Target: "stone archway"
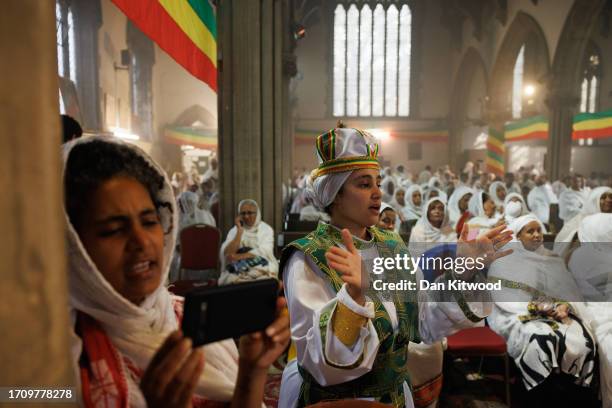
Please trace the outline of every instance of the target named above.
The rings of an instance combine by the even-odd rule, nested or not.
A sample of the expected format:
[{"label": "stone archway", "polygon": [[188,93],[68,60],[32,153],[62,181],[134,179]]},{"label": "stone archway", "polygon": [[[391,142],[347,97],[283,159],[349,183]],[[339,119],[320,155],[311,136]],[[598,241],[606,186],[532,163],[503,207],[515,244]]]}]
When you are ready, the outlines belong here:
[{"label": "stone archway", "polygon": [[519,12],[509,28],[497,53],[490,78],[490,113],[496,116],[509,117],[511,113],[511,95],[514,66],[519,52],[522,46],[526,44],[526,70],[525,75],[530,77],[534,81],[541,82],[545,80],[550,69],[550,59],[547,41],[540,26],[534,18],[523,12]]},{"label": "stone archway", "polygon": [[489,169],[494,171],[498,174],[502,171],[506,161],[503,140],[504,124],[512,118],[512,104],[513,76],[515,64],[521,48],[525,45],[524,79],[537,86],[539,90],[535,103],[529,106],[523,105],[523,116],[529,116],[543,113],[545,109],[544,102],[547,90],[545,86],[550,68],[549,48],[543,32],[537,21],[531,16],[523,12],[518,12],[506,33],[497,53],[490,76],[489,99],[489,105],[487,109],[487,120],[489,127],[489,139],[488,143],[496,145],[502,151],[496,152],[497,162],[493,163],[494,167]]},{"label": "stone archway", "polygon": [[487,71],[483,60],[476,48],[470,47],[464,54],[462,61],[455,78],[449,113],[449,155],[450,165],[452,169],[460,169],[461,163],[462,142],[463,132],[465,128],[468,117],[468,112],[470,96],[474,96],[474,83],[480,78],[484,83],[484,92],[481,96],[483,105],[486,101],[488,92]]},{"label": "stone archway", "polygon": [[571,138],[573,118],[579,102],[580,88],[582,76],[581,70],[584,53],[598,18],[606,3],[606,0],[576,0],[573,5],[565,22],[556,50],[549,79],[547,103],[549,110],[549,123],[548,156],[545,168],[548,175],[551,179],[557,179],[569,173],[571,164]]}]

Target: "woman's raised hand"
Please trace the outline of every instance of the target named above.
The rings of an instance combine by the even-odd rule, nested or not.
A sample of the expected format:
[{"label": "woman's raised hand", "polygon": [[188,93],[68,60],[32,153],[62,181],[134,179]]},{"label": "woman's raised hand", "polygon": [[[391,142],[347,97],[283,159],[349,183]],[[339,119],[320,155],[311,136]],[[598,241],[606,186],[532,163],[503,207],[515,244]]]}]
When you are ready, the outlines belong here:
[{"label": "woman's raised hand", "polygon": [[329,249],[325,255],[328,262],[329,266],[341,274],[342,280],[347,283],[347,290],[350,296],[359,304],[365,305],[365,297],[363,293],[362,270],[362,266],[361,257],[358,251],[355,247],[350,233],[347,229],[343,229],[341,233],[345,249],[334,246]]},{"label": "woman's raised hand", "polygon": [[[506,229],[506,224],[497,226],[486,233],[474,239],[468,239],[469,235],[469,227],[466,223],[462,229],[460,237],[458,241],[456,257],[477,259],[475,258],[482,258],[485,266],[487,267],[497,259],[510,254],[514,251],[509,249],[503,251],[499,250],[512,240],[512,231]],[[466,272],[462,275],[462,279],[467,280],[471,279],[478,270],[474,269]]]},{"label": "woman's raised hand", "polygon": [[170,334],[151,360],[141,380],[140,387],[148,406],[153,408],[160,407],[183,408],[192,406],[192,398],[196,385],[204,367],[204,354],[202,349],[193,349],[191,340],[183,337],[181,331],[176,331]]}]

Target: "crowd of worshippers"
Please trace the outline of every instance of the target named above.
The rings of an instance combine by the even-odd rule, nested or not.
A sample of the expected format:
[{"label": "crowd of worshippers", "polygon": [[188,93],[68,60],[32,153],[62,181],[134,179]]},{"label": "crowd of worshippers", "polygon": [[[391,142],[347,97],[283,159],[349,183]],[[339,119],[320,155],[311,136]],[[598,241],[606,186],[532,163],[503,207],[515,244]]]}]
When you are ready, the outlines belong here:
[{"label": "crowd of worshippers", "polygon": [[[582,216],[596,212],[596,208],[593,204],[602,191],[601,187],[612,187],[612,175],[594,172],[588,177],[578,174],[572,174],[551,183],[544,174],[536,169],[534,165],[520,168],[516,173],[507,172],[503,178],[482,170],[482,161],[467,163],[459,175],[451,171],[448,165],[433,171],[429,165],[418,174],[406,171],[404,166],[386,167],[382,170],[381,192],[383,205],[381,209],[379,227],[396,231],[412,241],[421,242],[425,233],[423,223],[429,225],[433,215],[434,221],[429,227],[440,231],[435,238],[442,242],[458,234],[466,223],[481,230],[489,229],[497,225],[508,224],[518,216],[534,213],[544,225],[548,233],[564,241],[575,236],[577,225]],[[305,221],[329,220],[328,213],[315,207],[308,193],[309,172],[294,176],[286,207],[289,214],[299,214],[299,219]]]},{"label": "crowd of worshippers", "polygon": [[[480,170],[480,164],[468,162],[458,177],[446,166],[434,172],[429,165],[420,174],[411,174],[402,166],[383,168],[379,187],[382,200],[377,227],[400,233],[406,242],[412,256],[419,256],[434,245],[457,242],[464,227],[478,236],[504,224],[513,232],[512,254],[493,263],[488,270],[488,278],[504,281],[505,295],[493,294],[494,307],[487,319],[488,325],[506,340],[509,354],[515,362],[525,387],[533,401],[546,405],[554,401],[569,406],[579,401],[586,406],[612,407],[612,257],[612,176],[593,173],[588,178],[576,173],[552,183],[532,166],[499,178]],[[326,208],[315,208],[311,197],[310,175],[305,173],[294,178],[292,199],[288,206],[290,213],[300,213],[299,220],[330,220]],[[419,345],[420,359],[433,373],[428,378],[436,378],[442,371],[441,355],[443,348],[435,345]],[[545,235],[550,240],[545,247]]]},{"label": "crowd of worshippers", "polygon": [[[169,180],[160,166],[136,146],[105,136],[82,138],[63,145],[66,220],[72,326],[71,347],[79,397],[83,405],[144,406],[202,406],[219,401],[235,407],[260,407],[269,366],[287,353],[290,336],[293,340],[281,384],[279,407],[291,407],[324,399],[328,392],[358,396],[361,388],[342,387],[385,367],[374,363],[396,355],[380,338],[383,334],[407,349],[409,364],[403,364],[391,389],[378,381],[374,401],[396,401],[398,405],[435,406],[440,395],[445,336],[478,322],[453,302],[420,302],[412,304],[410,313],[395,313],[407,304],[384,302],[384,314],[369,309],[347,276],[361,273],[361,261],[339,281],[329,267],[341,270],[355,258],[371,260],[390,248],[406,248],[414,257],[426,251],[420,244],[447,244],[469,242],[469,231],[495,249],[487,271],[488,279],[500,280],[513,295],[509,298],[493,292],[491,303],[478,300],[489,326],[506,340],[508,353],[516,364],[523,385],[536,405],[612,407],[612,208],[612,189],[609,178],[593,175],[587,180],[577,175],[549,184],[544,176],[528,168],[499,181],[469,163],[458,178],[446,168],[434,172],[428,167],[415,178],[401,168],[380,170],[372,153],[375,140],[365,132],[354,129],[336,129],[331,142],[350,147],[339,151],[348,157],[363,156],[366,168],[329,174],[323,157],[317,174],[296,179],[290,209],[322,222],[307,238],[293,242],[280,265],[274,254],[274,230],[262,220],[258,202],[246,198],[237,205],[235,222],[220,247],[221,271],[219,285],[284,275],[286,299],[278,298],[276,319],[263,333],[242,337],[238,345],[230,339],[194,349],[179,329],[184,299],[170,294],[167,284],[177,249],[175,240],[182,229],[194,224],[215,225],[214,206],[218,205],[216,161],[202,177],[176,175]],[[544,235],[552,229],[550,206],[559,206],[560,225],[552,251],[544,246]],[[341,221],[357,215],[362,235],[354,236]],[[349,361],[361,354],[362,359],[341,369],[327,361],[329,356]],[[326,245],[337,242],[324,256],[308,250],[309,246]],[[319,325],[331,323],[332,337],[328,345]],[[399,232],[408,225],[410,238],[403,240]],[[230,270],[246,266],[240,274]],[[330,312],[327,320],[317,313]],[[336,304],[338,313],[327,309]],[[309,394],[300,392],[307,385]]]}]

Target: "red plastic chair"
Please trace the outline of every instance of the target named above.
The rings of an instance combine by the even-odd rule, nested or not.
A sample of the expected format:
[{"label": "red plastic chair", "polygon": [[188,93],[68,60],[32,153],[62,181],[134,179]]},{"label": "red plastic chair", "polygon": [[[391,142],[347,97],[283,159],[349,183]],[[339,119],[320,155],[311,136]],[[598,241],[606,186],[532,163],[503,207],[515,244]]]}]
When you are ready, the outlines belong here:
[{"label": "red plastic chair", "polygon": [[180,234],[180,241],[181,269],[203,270],[210,269],[218,269],[219,265],[219,253],[221,241],[221,234],[219,229],[205,224],[196,224],[183,229]]},{"label": "red plastic chair", "polygon": [[446,352],[455,357],[501,357],[504,361],[504,374],[505,382],[506,404],[510,408],[510,373],[509,358],[505,339],[500,336],[488,327],[478,327],[465,329],[447,337],[447,348]]}]

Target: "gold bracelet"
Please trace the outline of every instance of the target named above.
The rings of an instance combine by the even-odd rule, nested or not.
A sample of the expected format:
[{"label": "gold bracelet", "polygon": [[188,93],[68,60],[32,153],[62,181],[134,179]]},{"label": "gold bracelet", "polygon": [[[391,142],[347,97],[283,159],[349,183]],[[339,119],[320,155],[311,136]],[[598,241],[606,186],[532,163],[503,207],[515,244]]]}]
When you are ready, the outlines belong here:
[{"label": "gold bracelet", "polygon": [[337,302],[335,311],[334,311],[332,319],[332,330],[334,334],[342,343],[348,347],[352,346],[359,336],[361,328],[364,327],[367,322],[367,318],[356,313],[341,302]]}]

